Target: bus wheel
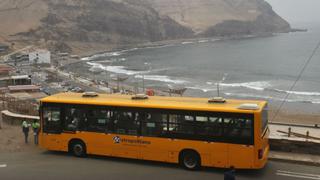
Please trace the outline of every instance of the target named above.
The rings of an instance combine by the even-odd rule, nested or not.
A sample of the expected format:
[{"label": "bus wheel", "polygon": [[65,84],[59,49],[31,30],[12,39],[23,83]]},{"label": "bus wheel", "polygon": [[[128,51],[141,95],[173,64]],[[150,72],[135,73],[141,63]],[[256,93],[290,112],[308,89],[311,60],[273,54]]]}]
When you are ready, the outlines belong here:
[{"label": "bus wheel", "polygon": [[193,151],[185,151],[181,153],[180,163],[185,169],[190,170],[196,170],[200,168],[200,158],[198,153]]},{"label": "bus wheel", "polygon": [[84,143],[80,141],[74,141],[72,144],[71,149],[74,156],[79,157],[84,157],[86,154],[86,147]]}]

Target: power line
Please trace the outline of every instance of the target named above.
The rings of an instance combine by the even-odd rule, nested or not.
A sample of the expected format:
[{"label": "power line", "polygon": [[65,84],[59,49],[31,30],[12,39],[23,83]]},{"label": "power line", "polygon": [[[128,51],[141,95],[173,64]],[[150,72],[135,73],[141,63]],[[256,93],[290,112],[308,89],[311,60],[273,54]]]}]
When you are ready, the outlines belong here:
[{"label": "power line", "polygon": [[311,61],[316,53],[320,46],[320,41],[319,41],[312,53],[310,57],[308,59],[304,65],[297,78],[290,88],[288,93],[286,95],[284,99],[278,109],[274,115],[272,119],[273,122],[278,115],[283,106],[291,93],[295,86],[296,86],[297,82],[299,82],[304,72],[308,65]]}]

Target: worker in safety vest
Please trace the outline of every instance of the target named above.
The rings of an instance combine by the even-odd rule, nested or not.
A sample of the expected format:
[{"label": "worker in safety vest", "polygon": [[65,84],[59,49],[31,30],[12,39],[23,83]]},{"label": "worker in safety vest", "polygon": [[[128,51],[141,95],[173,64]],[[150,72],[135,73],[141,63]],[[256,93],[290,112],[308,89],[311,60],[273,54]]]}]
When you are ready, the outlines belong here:
[{"label": "worker in safety vest", "polygon": [[34,142],[37,146],[38,144],[38,136],[40,128],[40,125],[38,121],[36,120],[34,120],[32,124],[32,127],[34,135]]},{"label": "worker in safety vest", "polygon": [[25,138],[25,142],[27,145],[28,141],[28,133],[29,135],[30,123],[29,125],[25,119],[22,123],[22,130],[24,134]]}]

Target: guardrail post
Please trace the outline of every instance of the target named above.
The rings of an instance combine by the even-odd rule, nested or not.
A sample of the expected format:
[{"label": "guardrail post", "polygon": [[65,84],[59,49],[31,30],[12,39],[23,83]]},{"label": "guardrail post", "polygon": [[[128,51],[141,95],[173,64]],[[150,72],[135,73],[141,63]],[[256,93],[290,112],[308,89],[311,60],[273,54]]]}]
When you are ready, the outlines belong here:
[{"label": "guardrail post", "polygon": [[292,136],[291,135],[291,127],[289,127],[288,130],[288,137]]},{"label": "guardrail post", "polygon": [[306,139],[310,138],[309,137],[309,131],[307,131],[306,134]]}]

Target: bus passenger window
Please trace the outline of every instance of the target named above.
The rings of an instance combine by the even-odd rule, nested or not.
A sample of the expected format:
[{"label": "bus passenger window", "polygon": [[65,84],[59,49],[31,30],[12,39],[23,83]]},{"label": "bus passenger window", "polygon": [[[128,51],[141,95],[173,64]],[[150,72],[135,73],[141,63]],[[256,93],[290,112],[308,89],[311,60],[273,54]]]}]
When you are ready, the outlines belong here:
[{"label": "bus passenger window", "polygon": [[64,130],[69,131],[74,131],[78,130],[78,129],[80,125],[80,121],[83,121],[83,113],[81,109],[77,108],[65,108],[65,115]]},{"label": "bus passenger window", "polygon": [[60,112],[60,108],[50,107],[46,107],[43,109],[44,123],[44,132],[49,133],[61,133],[61,121]]},{"label": "bus passenger window", "polygon": [[197,136],[201,136],[202,138],[201,138],[202,140],[205,135],[206,136],[209,130],[207,124],[208,126],[208,117],[204,116],[196,116],[195,119],[195,126],[196,130],[195,131],[197,132],[195,132]]},{"label": "bus passenger window", "polygon": [[139,121],[136,119],[141,117],[141,114],[139,113],[130,112],[120,111],[116,111],[114,117],[113,116],[114,121],[114,125],[115,133],[122,134],[134,135],[138,135]]},{"label": "bus passenger window", "polygon": [[250,119],[238,117],[240,118],[225,118],[224,121],[224,135],[230,143],[245,144],[253,144],[253,121]]},{"label": "bus passenger window", "polygon": [[108,111],[104,109],[94,109],[92,110],[88,110],[86,117],[88,121],[88,129],[89,131],[100,132],[106,132],[107,126],[107,125],[110,121],[110,115],[109,111]]},{"label": "bus passenger window", "polygon": [[[183,137],[186,135],[193,135],[194,133],[195,127],[194,118],[193,116],[186,116],[182,115],[170,114],[169,117],[169,131],[173,134],[174,134],[178,137]],[[187,119],[185,118],[187,117]]]},{"label": "bus passenger window", "polygon": [[167,130],[167,115],[160,114],[154,113],[147,113],[146,115],[146,119],[142,121],[142,130],[141,135],[143,136],[160,137],[165,135]]}]

